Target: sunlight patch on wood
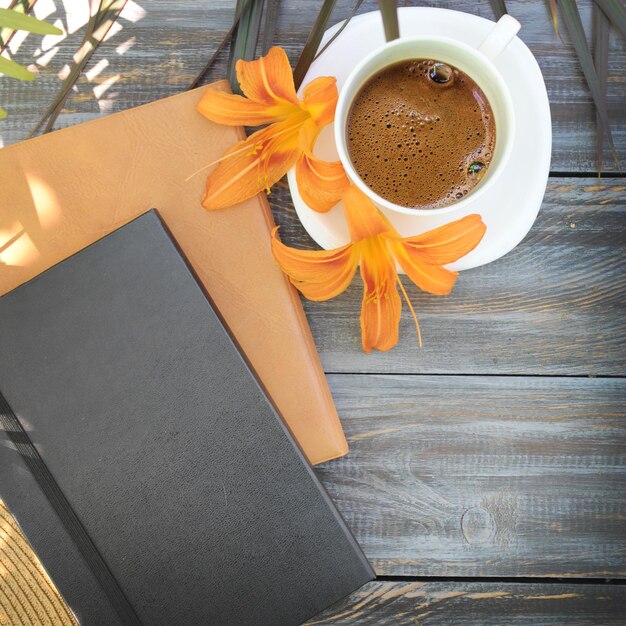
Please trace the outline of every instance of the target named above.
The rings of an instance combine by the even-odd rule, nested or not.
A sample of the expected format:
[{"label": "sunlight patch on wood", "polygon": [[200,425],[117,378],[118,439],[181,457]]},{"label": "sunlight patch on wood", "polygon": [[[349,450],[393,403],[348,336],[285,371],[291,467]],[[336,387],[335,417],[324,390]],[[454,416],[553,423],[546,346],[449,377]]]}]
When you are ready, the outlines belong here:
[{"label": "sunlight patch on wood", "polygon": [[147,15],[147,11],[138,4],[132,0],[127,0],[126,4],[120,15],[121,18],[129,21],[134,23],[142,19]]},{"label": "sunlight patch on wood", "polygon": [[40,46],[42,51],[46,51],[55,47],[62,41],[67,38],[67,32],[64,24],[61,19],[57,19],[52,23],[63,32],[59,35],[47,35],[43,36]]},{"label": "sunlight patch on wood", "polygon": [[118,22],[120,21],[115,21],[111,26],[105,37],[104,37],[102,41],[105,42],[109,41],[109,40],[115,36],[120,32],[123,30],[123,26]]},{"label": "sunlight patch on wood", "polygon": [[13,55],[17,52],[24,41],[29,34],[27,31],[16,31],[13,35],[10,42],[9,41],[8,48],[9,52]]},{"label": "sunlight patch on wood", "polygon": [[[113,97],[105,99],[101,99],[97,102],[99,109],[102,114],[106,114],[110,113],[113,109],[114,101]],[[117,91],[116,93],[111,95],[117,95]]]},{"label": "sunlight patch on wood", "polygon": [[33,12],[36,18],[41,20],[45,20],[49,16],[57,11],[56,3],[52,0],[38,0],[33,8]]},{"label": "sunlight patch on wood", "polygon": [[116,47],[115,50],[117,54],[122,55],[126,53],[129,49],[135,45],[136,41],[136,37],[132,37],[127,40]]},{"label": "sunlight patch on wood", "polygon": [[100,60],[94,67],[86,71],[85,75],[90,82],[94,80],[103,70],[109,66],[109,62],[106,58]]},{"label": "sunlight patch on wood", "polygon": [[63,80],[68,76],[70,72],[70,68],[68,64],[65,64],[57,74],[57,78],[61,80]]},{"label": "sunlight patch on wood", "polygon": [[86,25],[89,19],[89,2],[77,2],[74,0],[63,0],[63,6],[65,14],[65,19],[67,27],[67,32],[70,34],[75,33]]},{"label": "sunlight patch on wood", "polygon": [[108,78],[97,85],[93,89],[94,96],[99,100],[110,87],[117,82],[118,82],[122,75],[118,74]]},{"label": "sunlight patch on wood", "polygon": [[59,51],[59,47],[54,47],[49,50],[44,54],[39,57],[36,61],[36,64],[42,67],[46,67],[49,63]]}]

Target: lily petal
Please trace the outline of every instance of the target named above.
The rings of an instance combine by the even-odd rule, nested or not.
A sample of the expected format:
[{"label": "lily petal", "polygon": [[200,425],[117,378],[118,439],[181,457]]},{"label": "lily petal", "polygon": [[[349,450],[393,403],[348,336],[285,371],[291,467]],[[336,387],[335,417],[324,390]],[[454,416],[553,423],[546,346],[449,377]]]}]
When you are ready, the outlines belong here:
[{"label": "lily petal", "polygon": [[425,262],[437,265],[443,265],[457,260],[475,248],[482,239],[486,231],[486,227],[479,214],[473,214],[416,236],[403,239],[404,246],[412,254],[419,254],[420,258]]},{"label": "lily petal", "polygon": [[433,265],[426,262],[422,259],[420,251],[410,248],[403,240],[391,242],[396,259],[406,274],[421,290],[438,295],[446,295],[451,292],[459,272],[453,272],[437,265]]},{"label": "lily petal", "polygon": [[309,207],[318,212],[327,212],[338,203],[349,182],[342,165],[340,161],[330,162],[323,161],[310,154],[303,153],[301,157],[296,163],[296,177],[298,189],[304,201]]},{"label": "lily petal", "polygon": [[298,131],[300,125],[289,120],[272,125],[255,133],[245,140],[232,147],[220,161],[217,167],[208,177],[202,204],[206,209],[220,209],[237,204],[255,195],[264,189],[268,190],[276,182],[294,165],[299,153]]},{"label": "lily petal", "polygon": [[238,60],[236,64],[236,75],[242,91],[247,98],[261,104],[270,105],[290,103],[296,106],[300,106],[295,89],[292,72],[286,53],[281,47],[273,46],[266,55],[254,61],[248,61]]},{"label": "lily petal", "polygon": [[336,85],[336,77],[319,77],[307,84],[303,90],[303,108],[309,112],[317,126],[322,127],[333,121],[338,97],[338,91]]},{"label": "lily petal", "polygon": [[238,95],[228,94],[209,87],[203,95],[197,106],[197,110],[208,119],[219,124],[239,126],[243,125],[254,126],[270,123],[283,119],[292,113],[295,109],[294,105],[287,103],[269,105],[251,100]]},{"label": "lily petal", "polygon": [[358,242],[368,237],[386,233],[397,235],[397,233],[378,209],[366,195],[359,189],[355,186],[350,186],[344,192],[342,196],[344,204],[344,210],[352,242]]},{"label": "lily petal", "polygon": [[398,331],[401,312],[401,299],[397,292],[395,265],[386,250],[386,244],[383,238],[375,237],[361,244],[360,271],[364,284],[364,288],[360,320],[362,333],[362,344],[364,351],[369,352],[373,349],[387,351],[395,346],[398,340]]},{"label": "lily petal", "polygon": [[336,249],[311,251],[307,250],[298,250],[287,246],[278,239],[276,233],[279,227],[275,227],[272,233],[272,252],[282,271],[288,275],[292,283],[308,299],[318,301],[325,301],[342,293],[349,285],[356,271],[358,260],[358,256],[351,243]]}]

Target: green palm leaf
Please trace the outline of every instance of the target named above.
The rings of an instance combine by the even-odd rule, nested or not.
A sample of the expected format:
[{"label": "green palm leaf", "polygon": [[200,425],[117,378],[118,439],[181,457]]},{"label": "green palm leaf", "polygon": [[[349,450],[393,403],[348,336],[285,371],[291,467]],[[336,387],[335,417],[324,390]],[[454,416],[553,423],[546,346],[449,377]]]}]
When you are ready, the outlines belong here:
[{"label": "green palm leaf", "polygon": [[339,29],[335,33],[321,49],[316,53],[315,58],[316,59],[327,49],[342,32],[346,27],[350,21],[356,14],[363,2],[363,0],[357,0],[349,16],[343,22]]},{"label": "green palm leaf", "polygon": [[35,79],[36,74],[19,64],[5,57],[0,56],[0,73],[13,78],[25,81],[31,81]]},{"label": "green palm leaf", "polygon": [[390,41],[399,38],[399,28],[397,12],[397,0],[378,0],[378,3],[382,17],[385,33],[386,41]]},{"label": "green palm leaf", "polygon": [[46,22],[24,14],[15,10],[0,8],[0,27],[31,32],[32,33],[44,35],[60,35],[64,33],[55,26]]},{"label": "green palm leaf", "polygon": [[494,14],[495,14],[496,19],[500,19],[503,15],[507,14],[507,9],[504,0],[490,0]]},{"label": "green palm leaf", "polygon": [[263,55],[267,54],[273,43],[275,36],[280,9],[281,0],[267,0],[265,12],[263,35],[262,50]]},{"label": "green palm leaf", "polygon": [[[593,59],[600,86],[600,94],[605,107],[606,102],[608,79],[608,56],[609,32],[610,28],[608,19],[598,4],[593,4],[593,28],[592,32],[593,50]],[[596,111],[596,151],[597,165],[599,176],[602,170],[604,143],[604,135],[598,113]]]},{"label": "green palm leaf", "polygon": [[44,113],[35,127],[29,135],[34,136],[45,123],[43,131],[45,133],[50,131],[62,110],[66,100],[70,93],[72,88],[79,78],[84,68],[99,45],[104,39],[126,4],[127,0],[102,0],[94,3],[95,11],[91,16],[87,24],[82,44],[74,56],[74,63],[68,75],[64,80],[55,99]]},{"label": "green palm leaf", "polygon": [[233,93],[241,93],[236,74],[236,62],[239,60],[250,61],[254,59],[260,31],[262,12],[265,4],[265,0],[238,0],[237,5],[235,19],[238,19],[238,23],[234,37],[231,41],[231,52],[229,62],[228,77]]},{"label": "green palm leaf", "polygon": [[[11,0],[11,3],[5,8],[28,15],[38,0]],[[7,49],[9,43],[18,31],[10,28],[5,28],[0,25],[0,53]]]},{"label": "green palm leaf", "polygon": [[616,151],[610,127],[606,103],[603,98],[601,85],[594,64],[590,49],[586,39],[579,12],[574,0],[559,0],[558,4],[561,14],[561,20],[569,34],[595,105],[600,125],[599,131],[605,134],[618,169],[622,170]]},{"label": "green palm leaf", "polygon": [[226,45],[230,42],[233,35],[236,30],[239,21],[239,17],[237,15],[230,29],[224,36],[219,44],[205,65],[186,89],[193,89],[199,86],[206,74],[210,69],[219,55]]},{"label": "green palm leaf", "polygon": [[[10,4],[10,8],[0,8],[0,74],[20,80],[27,81],[33,81],[36,74],[16,62],[1,55],[7,47],[9,42],[15,33],[20,30],[42,35],[62,35],[63,31],[56,27],[26,14],[32,8],[36,0],[22,2],[16,0]],[[7,112],[0,107],[0,119],[7,117]]]},{"label": "green palm leaf", "polygon": [[622,3],[618,0],[596,0],[596,4],[600,7],[615,28],[619,30],[622,36],[626,38],[626,9]]},{"label": "green palm leaf", "polygon": [[552,20],[554,30],[556,34],[562,43],[562,39],[559,30],[558,18],[557,5],[557,0],[549,0],[549,3]]},{"label": "green palm leaf", "polygon": [[295,86],[297,90],[302,82],[315,56],[329,20],[337,0],[324,0],[315,23],[312,28],[306,41],[293,72]]}]

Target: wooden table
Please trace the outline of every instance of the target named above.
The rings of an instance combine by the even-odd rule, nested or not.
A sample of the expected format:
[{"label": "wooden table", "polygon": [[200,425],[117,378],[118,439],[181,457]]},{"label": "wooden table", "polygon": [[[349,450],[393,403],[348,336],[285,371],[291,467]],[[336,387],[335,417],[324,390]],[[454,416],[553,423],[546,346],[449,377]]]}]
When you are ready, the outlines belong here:
[{"label": "wooden table", "polygon": [[[520,35],[535,54],[545,76],[552,108],[554,139],[551,176],[540,217],[522,244],[497,262],[462,274],[452,295],[444,299],[410,290],[423,330],[425,346],[419,351],[408,310],[403,310],[400,344],[390,354],[362,354],[357,323],[362,288],[358,279],[344,295],[328,303],[304,304],[351,448],[350,456],[321,466],[317,471],[375,568],[380,578],[310,623],[315,624],[534,624],[626,624],[626,362],[625,183],[605,153],[606,177],[596,178],[594,117],[591,101],[570,42],[556,39],[544,1],[507,0],[508,11],[524,25]],[[117,32],[98,50],[56,126],[66,126],[182,91],[196,75],[232,23],[234,0],[138,0],[127,7]],[[0,135],[5,145],[25,137],[58,88],[58,72],[71,59],[82,33],[79,29],[62,42],[33,85],[2,79],[0,103],[15,112],[0,125]],[[626,163],[626,45],[615,33],[611,39],[609,105],[614,135],[622,161]],[[283,0],[277,38],[295,62],[319,7],[319,0]],[[298,222],[284,181],[270,197],[283,238],[292,245],[314,247]],[[426,3],[493,17],[489,3],[460,0]],[[37,48],[36,38],[28,38],[15,59],[25,61]],[[350,14],[352,0],[339,0],[332,23]],[[226,55],[222,55],[205,82],[223,77]],[[590,1],[578,2],[587,27],[590,23]],[[55,15],[66,21],[64,5],[58,0]],[[360,11],[373,10],[375,0],[367,0]]]}]

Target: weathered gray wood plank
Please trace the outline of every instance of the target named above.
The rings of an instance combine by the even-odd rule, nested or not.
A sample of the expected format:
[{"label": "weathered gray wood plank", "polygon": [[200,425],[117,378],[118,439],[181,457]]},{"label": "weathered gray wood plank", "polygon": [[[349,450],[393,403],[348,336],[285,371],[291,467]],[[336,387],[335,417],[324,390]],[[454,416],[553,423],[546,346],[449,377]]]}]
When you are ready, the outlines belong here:
[{"label": "weathered gray wood plank", "polygon": [[[139,0],[130,4],[119,23],[122,29],[111,36],[94,55],[88,70],[107,64],[97,76],[83,76],[59,121],[59,127],[78,123],[112,111],[118,111],[176,93],[188,85],[214,50],[232,22],[234,0],[218,0],[208,3],[197,0]],[[522,22],[521,36],[535,54],[545,76],[551,104],[554,127],[554,140],[552,170],[557,171],[595,171],[595,132],[592,102],[571,45],[560,42],[553,32],[545,1],[508,0],[509,11]],[[0,138],[5,145],[24,138],[33,127],[39,115],[52,100],[60,82],[57,75],[71,60],[81,37],[81,30],[71,34],[62,42],[35,82],[29,84],[3,78],[0,82],[0,103],[11,111],[11,116],[0,124]],[[614,33],[611,39],[609,89],[608,100],[615,138],[622,159],[626,158],[626,82],[622,79],[626,73],[626,44]],[[276,40],[286,48],[292,62],[296,60],[320,7],[320,0],[291,0],[282,4]],[[493,20],[493,14],[488,1],[456,0],[441,0],[436,6],[471,12]],[[40,37],[29,36],[16,54],[16,60],[26,63],[35,61],[35,53],[40,44]],[[331,22],[335,23],[349,15],[354,0],[339,0]],[[224,54],[206,80],[223,78],[226,54]],[[49,19],[58,18],[67,23],[64,7],[72,4],[55,0],[56,10]],[[581,0],[579,4],[586,27],[591,23],[590,0]],[[365,0],[361,12],[372,10],[377,6],[375,0]],[[607,152],[605,159],[607,170],[614,169]],[[101,94],[97,89],[105,89],[107,81],[115,81]]]},{"label": "weathered gray wood plank", "polygon": [[[419,292],[405,277],[404,281],[420,321],[424,343],[423,350],[418,348],[414,325],[406,305],[403,310],[399,345],[390,352],[365,354],[360,349],[359,315],[363,284],[358,276],[346,293],[326,303],[305,302],[305,308],[326,372],[456,373],[568,375],[624,375],[626,371],[626,270],[625,256],[626,232],[626,187],[621,180],[608,180],[598,187],[596,179],[571,179],[550,180],[542,210],[529,235],[515,250],[494,263],[462,273],[452,294],[444,298]],[[284,240],[292,246],[314,247],[297,219],[286,189],[272,191],[272,206]]]},{"label": "weathered gray wood plank", "polygon": [[471,576],[626,577],[626,379],[445,376],[330,375],[330,385],[350,446],[350,455],[319,467],[317,472],[379,575]]},{"label": "weathered gray wood plank", "polygon": [[307,622],[305,626],[375,626],[477,626],[523,626],[624,625],[626,612],[626,588],[622,586],[605,585],[471,583],[377,582],[373,582],[317,617]]}]

